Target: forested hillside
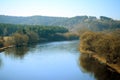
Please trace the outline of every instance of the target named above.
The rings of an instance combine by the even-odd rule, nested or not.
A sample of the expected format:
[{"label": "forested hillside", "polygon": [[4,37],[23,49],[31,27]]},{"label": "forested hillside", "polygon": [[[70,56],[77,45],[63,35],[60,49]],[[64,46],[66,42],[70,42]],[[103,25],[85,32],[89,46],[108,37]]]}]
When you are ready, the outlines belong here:
[{"label": "forested hillside", "polygon": [[0,23],[4,23],[17,24],[21,24],[34,25],[39,25],[52,26],[50,25],[54,26],[52,25],[58,26],[62,26],[61,23],[62,23],[68,19],[69,18],[59,17],[55,17],[41,16],[34,16],[24,17],[12,16],[8,16],[0,15]]},{"label": "forested hillside", "polygon": [[5,24],[1,23],[0,26],[0,47],[12,45],[14,45],[18,46],[30,44],[40,42],[56,41],[67,40],[78,39],[79,37],[75,35],[71,34],[69,34],[69,30],[67,28],[56,26],[48,26],[32,25],[25,25],[9,24]]},{"label": "forested hillside", "polygon": [[93,31],[100,31],[108,29],[120,28],[120,21],[118,20],[114,20],[111,18],[103,16],[99,16],[101,17],[99,19],[94,16],[77,16],[69,18],[65,17],[56,17],[40,16],[34,16],[24,17],[8,16],[0,15],[0,23],[4,23],[17,24],[22,24],[33,25],[37,25],[52,26],[62,26],[67,28],[72,31],[74,31],[79,30],[84,28],[88,28]]},{"label": "forested hillside", "polygon": [[[39,16],[21,17],[9,16],[5,16],[1,15],[0,18],[0,47],[12,44],[15,44],[19,46],[19,45],[23,45],[23,43],[28,44],[39,42],[53,41],[68,40],[78,39],[80,35],[85,31],[83,30],[96,31],[101,31],[110,30],[108,31],[114,30],[118,28],[120,28],[120,21],[118,20],[114,20],[111,18],[103,16],[100,16],[100,19],[95,18],[97,17],[91,16],[78,16],[70,18],[61,17],[57,17]],[[60,27],[61,26],[63,27]]]}]

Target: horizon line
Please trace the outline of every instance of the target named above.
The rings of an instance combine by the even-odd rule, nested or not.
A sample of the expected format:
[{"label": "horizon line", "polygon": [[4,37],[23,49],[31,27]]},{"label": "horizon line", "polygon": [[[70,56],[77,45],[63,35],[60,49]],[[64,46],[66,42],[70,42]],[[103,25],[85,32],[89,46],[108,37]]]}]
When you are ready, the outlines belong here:
[{"label": "horizon line", "polygon": [[[44,15],[27,15],[29,16],[23,15],[12,15],[4,14],[0,14],[0,16],[5,16],[18,17],[30,17],[37,16],[50,17],[57,17],[61,18],[59,17],[64,18],[70,18],[82,16],[87,16],[88,18],[91,17],[96,17],[97,19],[101,19],[99,18],[103,15],[99,16],[95,16],[91,15],[93,16],[87,15],[79,15],[67,17],[68,16],[56,16]],[[116,19],[111,17],[105,16],[104,17],[112,18],[110,19],[116,20],[120,20],[120,19]]]}]

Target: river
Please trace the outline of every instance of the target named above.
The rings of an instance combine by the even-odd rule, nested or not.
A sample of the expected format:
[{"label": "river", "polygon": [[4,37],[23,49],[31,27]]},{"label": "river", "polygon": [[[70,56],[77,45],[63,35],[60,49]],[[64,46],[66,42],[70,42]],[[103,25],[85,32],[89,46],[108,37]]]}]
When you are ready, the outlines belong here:
[{"label": "river", "polygon": [[[86,56],[85,59],[83,56],[82,59],[80,53],[78,50],[79,41],[63,41],[59,42],[56,42],[44,43],[27,47],[11,48],[8,49],[3,52],[0,53],[0,80],[97,80],[98,76],[97,78],[95,75],[94,71],[91,71],[91,69],[95,67],[95,66],[92,66],[92,68],[89,68],[88,66],[90,66],[91,67],[92,64],[92,61],[91,64],[86,64],[89,62],[85,62],[90,60],[85,60]],[[99,66],[101,66],[97,64],[96,62],[96,66]],[[100,70],[104,68],[99,67],[100,69]],[[98,79],[99,80],[103,80],[102,79]]]}]

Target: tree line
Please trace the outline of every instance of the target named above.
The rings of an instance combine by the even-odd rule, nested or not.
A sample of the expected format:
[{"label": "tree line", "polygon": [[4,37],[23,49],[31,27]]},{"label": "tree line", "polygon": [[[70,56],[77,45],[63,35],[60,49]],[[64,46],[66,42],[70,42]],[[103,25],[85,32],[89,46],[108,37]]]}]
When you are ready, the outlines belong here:
[{"label": "tree line", "polygon": [[[1,23],[0,26],[0,47],[11,45],[21,46],[22,45],[30,44],[39,42],[54,41],[67,40],[68,38],[64,35],[70,31],[66,28],[57,26],[48,26],[32,25],[21,25],[9,24],[5,24]],[[73,40],[74,38],[74,36],[72,36]],[[76,38],[78,39],[78,37],[75,37]]]}]

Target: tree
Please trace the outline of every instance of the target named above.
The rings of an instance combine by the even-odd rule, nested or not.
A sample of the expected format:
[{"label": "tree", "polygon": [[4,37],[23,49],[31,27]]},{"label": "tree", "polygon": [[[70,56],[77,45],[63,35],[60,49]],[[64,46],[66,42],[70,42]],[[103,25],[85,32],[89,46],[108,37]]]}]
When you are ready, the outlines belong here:
[{"label": "tree", "polygon": [[27,35],[22,34],[18,33],[14,33],[12,37],[13,37],[14,41],[14,43],[16,46],[20,46],[25,45],[27,44],[29,39]]},{"label": "tree", "polygon": [[29,37],[28,43],[37,43],[39,41],[39,37],[38,34],[32,31],[31,31],[27,32],[28,39]]},{"label": "tree", "polygon": [[0,37],[0,48],[4,46],[4,42],[3,37]]}]

